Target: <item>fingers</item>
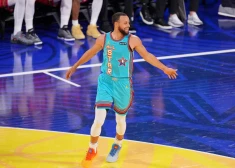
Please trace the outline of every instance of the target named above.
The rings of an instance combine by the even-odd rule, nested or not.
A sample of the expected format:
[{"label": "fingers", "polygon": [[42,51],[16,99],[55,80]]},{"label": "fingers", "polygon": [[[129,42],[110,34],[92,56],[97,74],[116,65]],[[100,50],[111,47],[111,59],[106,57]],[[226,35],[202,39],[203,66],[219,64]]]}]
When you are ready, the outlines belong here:
[{"label": "fingers", "polygon": [[178,75],[176,71],[178,71],[178,69],[173,69],[169,68],[171,69],[167,72],[165,72],[168,76],[169,79],[176,79]]},{"label": "fingers", "polygon": [[176,79],[178,74],[175,73],[175,74],[168,75],[169,79]]},{"label": "fingers", "polygon": [[67,81],[71,76],[71,71],[67,71],[66,76]]}]

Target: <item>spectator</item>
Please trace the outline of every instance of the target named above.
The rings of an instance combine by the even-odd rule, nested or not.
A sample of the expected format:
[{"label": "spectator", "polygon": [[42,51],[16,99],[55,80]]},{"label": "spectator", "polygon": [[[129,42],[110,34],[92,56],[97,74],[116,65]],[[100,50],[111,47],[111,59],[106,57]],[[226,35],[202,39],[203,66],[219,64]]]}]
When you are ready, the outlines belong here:
[{"label": "spectator", "polygon": [[97,28],[97,23],[99,15],[100,14],[103,2],[103,0],[93,0],[92,5],[92,10],[90,24],[88,25],[87,32],[86,32],[88,36],[90,36],[94,38],[98,38],[101,35]]},{"label": "spectator", "polygon": [[[108,18],[108,1],[112,5],[115,13],[118,12],[122,11],[120,5],[121,0],[103,0],[104,4],[103,2],[102,12],[101,17],[102,15],[101,22],[101,31],[105,33],[112,31],[112,28],[109,23]],[[133,0],[124,0],[124,5],[125,7],[124,12],[130,19],[130,27],[129,32],[132,33],[136,33],[136,30],[133,24],[134,17],[133,16]]]},{"label": "spectator", "polygon": [[85,39],[85,36],[81,30],[81,25],[80,25],[78,20],[79,16],[80,8],[80,0],[73,0],[72,3],[72,28],[71,33],[72,31],[72,36],[76,39]]}]

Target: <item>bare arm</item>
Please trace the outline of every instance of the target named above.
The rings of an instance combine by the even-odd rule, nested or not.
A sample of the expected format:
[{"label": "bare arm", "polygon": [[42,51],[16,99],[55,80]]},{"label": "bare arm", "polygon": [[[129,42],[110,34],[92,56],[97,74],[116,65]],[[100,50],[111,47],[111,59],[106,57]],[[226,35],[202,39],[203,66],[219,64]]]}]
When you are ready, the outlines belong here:
[{"label": "bare arm", "polygon": [[159,61],[153,54],[149,53],[143,45],[140,39],[136,36],[131,36],[130,42],[131,46],[131,48],[132,48],[138,52],[143,59],[152,65],[160,69],[166,74],[167,74],[169,78],[176,78],[177,73],[175,72],[177,71],[171,68],[169,68]]},{"label": "bare arm", "polygon": [[96,41],[94,45],[95,46],[93,46],[83,54],[81,58],[67,71],[66,75],[66,79],[69,79],[79,66],[85,63],[91,59],[93,57],[101,50],[103,49],[103,48],[105,37],[104,35],[101,35]]},{"label": "bare arm", "polygon": [[94,45],[94,46],[85,52],[82,56],[73,66],[75,68],[76,68],[81,65],[85,63],[91,59],[93,57],[101,50],[103,49],[104,37],[103,35],[99,37],[96,41]]}]

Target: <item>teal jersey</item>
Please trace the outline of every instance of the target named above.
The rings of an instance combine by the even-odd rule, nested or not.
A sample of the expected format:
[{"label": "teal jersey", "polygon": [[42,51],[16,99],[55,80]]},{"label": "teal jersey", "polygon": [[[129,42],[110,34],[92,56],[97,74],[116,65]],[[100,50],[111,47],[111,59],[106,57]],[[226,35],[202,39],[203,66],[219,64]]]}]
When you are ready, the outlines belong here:
[{"label": "teal jersey", "polygon": [[129,42],[130,34],[123,37],[125,38],[122,39],[117,41],[112,38],[111,31],[110,33],[106,33],[105,37],[105,41],[103,51],[103,62],[101,68],[102,73],[104,73],[110,76],[118,78],[121,77],[130,77],[132,76],[133,66],[133,53],[130,48],[129,46]]}]

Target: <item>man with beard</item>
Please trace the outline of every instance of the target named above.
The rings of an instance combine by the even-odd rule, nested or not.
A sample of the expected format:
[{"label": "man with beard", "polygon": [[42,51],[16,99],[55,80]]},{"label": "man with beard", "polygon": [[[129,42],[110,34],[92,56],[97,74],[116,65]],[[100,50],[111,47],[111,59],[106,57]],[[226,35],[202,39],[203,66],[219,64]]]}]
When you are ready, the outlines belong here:
[{"label": "man with beard", "polygon": [[103,63],[101,67],[101,74],[99,75],[95,109],[95,117],[94,122],[91,128],[89,149],[85,158],[82,162],[82,167],[90,167],[93,159],[97,153],[98,139],[100,135],[102,126],[105,120],[107,112],[106,110],[111,109],[113,103],[113,108],[116,114],[116,136],[110,152],[107,158],[107,162],[116,162],[118,158],[118,155],[122,147],[122,143],[126,129],[126,115],[132,103],[133,98],[132,81],[133,59],[133,51],[136,50],[147,62],[160,69],[171,79],[175,79],[177,75],[176,70],[167,67],[158,60],[155,56],[148,52],[142,44],[141,40],[136,36],[129,34],[130,23],[129,18],[125,13],[119,12],[112,15],[112,22],[114,25],[114,31],[100,36],[92,48],[85,52],[83,56],[66,72],[66,79],[69,79],[76,70],[78,66],[85,63],[98,53],[99,51],[103,49]]}]

